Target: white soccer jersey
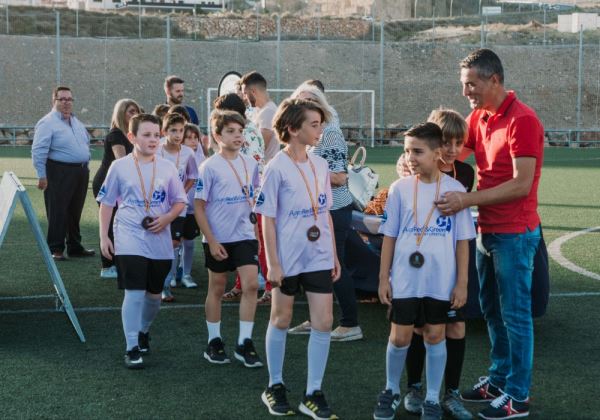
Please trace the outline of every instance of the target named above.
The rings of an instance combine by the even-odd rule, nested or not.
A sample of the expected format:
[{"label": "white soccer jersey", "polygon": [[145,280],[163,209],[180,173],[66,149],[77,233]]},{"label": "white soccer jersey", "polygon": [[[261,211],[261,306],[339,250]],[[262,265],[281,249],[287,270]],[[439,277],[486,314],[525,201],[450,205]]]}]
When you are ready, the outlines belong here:
[{"label": "white soccer jersey", "polygon": [[[411,176],[394,182],[390,187],[383,218],[379,231],[386,236],[396,238],[393,260],[390,276],[393,295],[394,299],[402,298],[425,297],[448,301],[456,281],[456,241],[461,240],[468,240],[475,237],[475,228],[469,209],[465,209],[452,216],[443,216],[436,207],[434,211],[419,247],[417,249],[416,240],[421,231],[435,199],[436,183],[424,183],[420,181],[418,186],[417,213],[419,226],[415,226],[413,208],[415,177]],[[453,178],[442,174],[440,189],[440,198],[445,192],[456,191],[465,192],[464,186]],[[424,265],[418,269],[409,264],[410,255],[417,250],[424,256]]]},{"label": "white soccer jersey", "polygon": [[[183,186],[187,180],[196,180],[198,177],[198,166],[195,157],[195,152],[189,147],[182,144],[179,153],[171,153],[164,149],[165,145],[163,143],[159,148],[157,155],[173,163],[177,167],[178,175]],[[185,208],[179,216],[185,216],[187,212]],[[191,190],[193,190],[192,186]]]}]

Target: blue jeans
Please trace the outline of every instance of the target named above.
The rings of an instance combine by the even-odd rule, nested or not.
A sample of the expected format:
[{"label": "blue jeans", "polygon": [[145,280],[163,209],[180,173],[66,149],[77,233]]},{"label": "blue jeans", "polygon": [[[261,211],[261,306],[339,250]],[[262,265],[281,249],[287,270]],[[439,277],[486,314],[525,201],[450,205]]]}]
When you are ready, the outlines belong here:
[{"label": "blue jeans", "polygon": [[540,226],[532,231],[528,229],[525,233],[509,234],[479,234],[477,240],[477,264],[480,286],[480,305],[487,323],[491,346],[491,364],[489,371],[490,382],[516,400],[524,400],[528,398],[533,360],[533,345],[534,341],[531,308],[531,287],[534,256],[540,240]]}]

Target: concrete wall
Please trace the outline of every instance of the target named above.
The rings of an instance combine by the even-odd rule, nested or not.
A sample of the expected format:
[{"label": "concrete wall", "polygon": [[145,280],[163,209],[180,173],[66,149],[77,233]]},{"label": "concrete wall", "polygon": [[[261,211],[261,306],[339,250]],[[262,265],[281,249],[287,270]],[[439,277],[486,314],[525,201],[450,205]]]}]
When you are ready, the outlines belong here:
[{"label": "concrete wall", "polygon": [[[62,40],[61,59],[61,82],[71,86],[74,91],[76,113],[88,124],[108,125],[113,105],[119,98],[132,97],[148,110],[163,101],[162,84],[165,74],[166,44],[164,40],[105,40],[71,38]],[[467,102],[461,95],[457,62],[476,47],[445,44],[390,43],[385,45],[384,78],[384,116],[386,125],[407,124],[423,121],[432,109],[442,105],[455,108],[465,114],[469,111]],[[493,47],[503,60],[506,74],[506,86],[517,91],[518,95],[537,111],[547,128],[576,127],[577,72],[578,52],[577,47],[523,46],[505,47]],[[32,125],[49,110],[51,90],[56,83],[56,54],[54,38],[0,36],[0,56],[8,58],[0,61],[0,91],[3,95],[0,111],[0,125]],[[319,78],[331,89],[374,89],[376,93],[377,122],[379,122],[379,47],[376,42],[282,42],[280,48],[280,88],[293,88],[308,78]],[[171,71],[185,78],[188,101],[206,118],[206,88],[216,86],[224,73],[229,70],[246,71],[257,70],[265,75],[271,86],[276,88],[277,42],[215,42],[171,41]],[[583,122],[584,127],[598,127],[598,81],[600,58],[597,45],[584,47]],[[369,102],[357,95],[332,95],[332,102],[340,112],[343,124],[367,124]]]}]

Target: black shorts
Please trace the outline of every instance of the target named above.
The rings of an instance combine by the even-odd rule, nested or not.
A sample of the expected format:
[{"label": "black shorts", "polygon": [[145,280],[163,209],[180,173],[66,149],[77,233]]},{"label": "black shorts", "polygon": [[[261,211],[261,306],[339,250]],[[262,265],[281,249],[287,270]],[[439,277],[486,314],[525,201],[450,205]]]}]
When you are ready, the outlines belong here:
[{"label": "black shorts", "polygon": [[284,278],[280,287],[281,292],[286,295],[291,296],[298,294],[303,290],[306,292],[329,294],[333,292],[333,282],[331,276],[331,270],[323,270],[319,271],[303,273],[293,276]]},{"label": "black shorts", "polygon": [[134,255],[119,255],[115,257],[115,264],[117,268],[118,278],[118,286],[120,289],[139,290],[144,290],[155,294],[160,293],[163,289],[164,281],[170,270],[172,263],[171,259],[162,260],[150,259],[145,257]]},{"label": "black shorts", "polygon": [[176,217],[178,218],[174,219],[170,226],[171,230],[171,234],[172,240],[176,241],[180,241],[182,239],[184,228],[185,217]]},{"label": "black shorts", "polygon": [[208,243],[203,243],[205,258],[205,264],[206,268],[215,273],[221,273],[234,271],[239,267],[247,265],[254,265],[258,266],[258,240],[244,240],[242,241],[221,244],[225,249],[228,255],[227,259],[222,261],[218,261],[211,255]]},{"label": "black shorts", "polygon": [[431,324],[433,325],[464,321],[464,317],[461,310],[457,310],[451,309],[451,302],[425,297],[423,298],[415,298],[393,299],[391,309],[389,313],[389,320],[393,323],[401,325],[413,325],[416,327],[422,327],[426,324]]},{"label": "black shorts", "polygon": [[183,230],[182,237],[187,240],[191,240],[195,238],[200,235],[200,230],[195,218],[194,214],[187,214],[184,220]]}]

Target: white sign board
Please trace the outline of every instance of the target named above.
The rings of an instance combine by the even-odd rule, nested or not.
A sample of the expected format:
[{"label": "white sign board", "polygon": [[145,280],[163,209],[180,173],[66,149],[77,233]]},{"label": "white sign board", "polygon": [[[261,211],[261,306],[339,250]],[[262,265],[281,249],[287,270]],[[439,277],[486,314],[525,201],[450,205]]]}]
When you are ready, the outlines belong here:
[{"label": "white sign board", "polygon": [[495,7],[485,6],[487,7],[482,7],[482,14],[485,16],[500,15],[502,12],[502,8],[500,7]]},{"label": "white sign board", "polygon": [[1,244],[9,224],[11,216],[17,201],[17,192],[24,190],[17,177],[11,172],[5,172],[0,183],[0,244]]}]

